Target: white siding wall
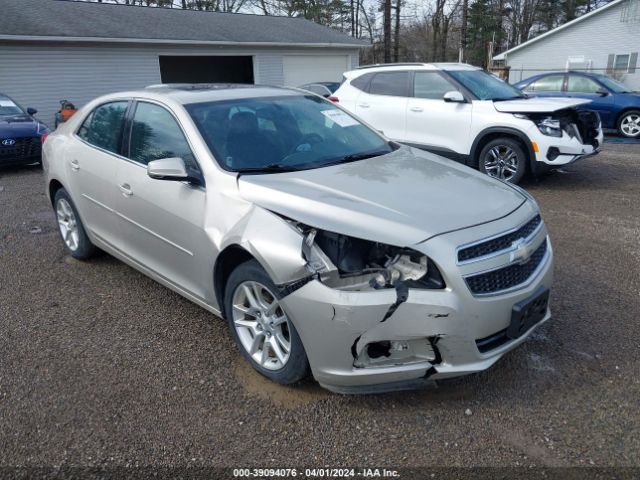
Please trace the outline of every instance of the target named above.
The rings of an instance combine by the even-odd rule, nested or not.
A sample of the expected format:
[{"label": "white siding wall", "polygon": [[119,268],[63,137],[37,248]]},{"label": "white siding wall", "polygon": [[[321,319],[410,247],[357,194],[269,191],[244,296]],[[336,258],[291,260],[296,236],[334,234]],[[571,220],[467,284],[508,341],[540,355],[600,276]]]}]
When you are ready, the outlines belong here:
[{"label": "white siding wall", "polygon": [[130,89],[136,89],[161,82],[158,56],[163,55],[250,55],[254,57],[254,77],[256,83],[276,85],[283,85],[283,65],[282,58],[284,54],[311,55],[350,55],[350,63],[357,66],[359,53],[358,49],[315,49],[287,48],[275,49],[216,47],[190,47],[151,45],[42,43],[21,42],[0,42],[0,92],[7,94],[23,105],[33,107],[39,110],[38,118],[52,126],[55,113],[59,107],[59,100],[66,99],[80,106],[100,95]]},{"label": "white siding wall", "polygon": [[[508,55],[507,64],[511,67],[510,81],[514,83],[539,73],[565,70],[568,58],[575,56],[584,56],[585,60],[591,60],[593,71],[599,73],[606,73],[608,54],[629,54],[640,51],[640,22],[621,22],[625,1],[602,12],[548,36]],[[621,80],[630,87],[640,90],[640,60],[635,74],[626,74]],[[583,67],[574,64],[573,68]]]}]

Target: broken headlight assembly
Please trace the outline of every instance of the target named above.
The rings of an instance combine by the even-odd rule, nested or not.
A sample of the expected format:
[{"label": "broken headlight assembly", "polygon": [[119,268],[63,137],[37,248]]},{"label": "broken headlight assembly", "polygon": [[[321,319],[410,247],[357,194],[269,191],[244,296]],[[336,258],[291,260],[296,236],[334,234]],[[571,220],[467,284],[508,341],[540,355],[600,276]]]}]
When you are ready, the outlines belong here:
[{"label": "broken headlight assembly", "polygon": [[397,247],[329,232],[298,224],[297,228],[303,233],[303,242],[302,253],[307,263],[307,267],[312,273],[317,274],[321,281],[332,288],[351,290],[364,290],[388,288],[398,288],[399,284],[407,288],[434,289],[445,289],[445,283],[436,265],[425,255],[413,249]]},{"label": "broken headlight assembly", "polygon": [[542,134],[549,136],[556,137],[562,137],[562,128],[560,120],[551,116],[540,116],[521,114],[514,114],[517,118],[526,119],[533,121],[536,125]]}]

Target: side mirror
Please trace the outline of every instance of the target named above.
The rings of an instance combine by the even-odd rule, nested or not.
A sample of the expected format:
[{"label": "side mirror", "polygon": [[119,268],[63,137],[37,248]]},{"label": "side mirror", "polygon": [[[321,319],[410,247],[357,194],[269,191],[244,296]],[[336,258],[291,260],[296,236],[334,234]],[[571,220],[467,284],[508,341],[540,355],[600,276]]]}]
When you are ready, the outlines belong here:
[{"label": "side mirror", "polygon": [[150,178],[161,180],[176,181],[190,181],[196,183],[200,183],[200,180],[188,174],[183,158],[174,157],[172,158],[168,158],[150,161],[147,166],[147,173]]},{"label": "side mirror", "polygon": [[27,113],[30,115],[35,115],[38,111],[37,109],[30,107],[27,108]]},{"label": "side mirror", "polygon": [[443,98],[445,102],[450,103],[465,103],[465,99],[461,92],[457,91],[449,91],[444,94]]},{"label": "side mirror", "polygon": [[606,89],[602,87],[595,92],[595,93],[602,97],[607,96],[609,95],[609,91]]}]

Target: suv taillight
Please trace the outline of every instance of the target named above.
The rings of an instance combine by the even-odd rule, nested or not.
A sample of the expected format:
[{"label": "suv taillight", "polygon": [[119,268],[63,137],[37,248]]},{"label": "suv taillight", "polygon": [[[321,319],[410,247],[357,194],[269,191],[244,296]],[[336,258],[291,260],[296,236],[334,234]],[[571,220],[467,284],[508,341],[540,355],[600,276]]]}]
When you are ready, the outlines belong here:
[{"label": "suv taillight", "polygon": [[339,102],[339,98],[334,96],[329,96],[328,99],[329,100],[333,102],[337,103]]}]

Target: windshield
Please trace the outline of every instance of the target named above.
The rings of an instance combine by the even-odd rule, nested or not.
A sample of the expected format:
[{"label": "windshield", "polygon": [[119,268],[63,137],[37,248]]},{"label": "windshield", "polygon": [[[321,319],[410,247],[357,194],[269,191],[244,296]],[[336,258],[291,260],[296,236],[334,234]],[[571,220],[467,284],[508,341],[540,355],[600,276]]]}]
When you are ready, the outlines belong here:
[{"label": "windshield", "polygon": [[316,168],[390,153],[394,148],[378,134],[330,102],[318,97],[301,95],[276,97],[240,99],[185,105],[212,152],[223,168],[231,171],[268,173]]},{"label": "windshield", "polygon": [[630,89],[622,83],[604,75],[597,75],[596,78],[610,90],[614,93],[623,93],[630,92]]},{"label": "windshield", "polygon": [[11,100],[6,98],[0,98],[0,116],[8,116],[21,115],[24,113],[21,108],[17,105]]},{"label": "windshield", "polygon": [[523,98],[527,98],[521,91],[502,80],[482,70],[453,70],[446,72],[459,82],[481,100],[492,100],[496,101]]}]

